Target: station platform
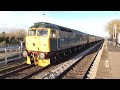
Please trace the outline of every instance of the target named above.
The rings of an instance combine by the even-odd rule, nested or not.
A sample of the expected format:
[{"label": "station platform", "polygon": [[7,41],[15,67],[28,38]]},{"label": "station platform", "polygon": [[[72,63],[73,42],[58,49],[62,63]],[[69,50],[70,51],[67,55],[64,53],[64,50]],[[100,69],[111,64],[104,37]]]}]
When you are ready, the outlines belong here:
[{"label": "station platform", "polygon": [[104,47],[103,50],[99,64],[98,69],[96,74],[96,78],[94,79],[120,79],[120,48],[117,48],[119,47],[112,45],[114,44],[107,42],[109,41],[105,41]]}]

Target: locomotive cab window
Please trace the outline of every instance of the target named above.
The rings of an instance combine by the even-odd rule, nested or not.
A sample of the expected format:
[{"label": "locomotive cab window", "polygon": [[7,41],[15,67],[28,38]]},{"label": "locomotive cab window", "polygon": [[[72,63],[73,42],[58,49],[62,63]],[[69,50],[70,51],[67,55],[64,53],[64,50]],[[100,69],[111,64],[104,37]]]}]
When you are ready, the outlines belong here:
[{"label": "locomotive cab window", "polygon": [[56,38],[56,31],[55,30],[51,30],[51,37]]},{"label": "locomotive cab window", "polygon": [[48,32],[49,31],[44,29],[42,30],[38,30],[37,32],[37,36],[47,36]]},{"label": "locomotive cab window", "polygon": [[36,30],[29,30],[28,32],[28,36],[35,36],[36,34]]}]

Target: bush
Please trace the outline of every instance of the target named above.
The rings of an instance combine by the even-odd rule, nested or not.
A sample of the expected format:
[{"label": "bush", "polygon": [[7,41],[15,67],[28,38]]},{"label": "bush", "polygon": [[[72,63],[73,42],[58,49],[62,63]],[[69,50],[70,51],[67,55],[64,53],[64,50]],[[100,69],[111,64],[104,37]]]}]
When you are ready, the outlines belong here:
[{"label": "bush", "polygon": [[12,36],[9,42],[11,44],[15,44],[19,43],[18,39],[17,41],[16,38],[13,36]]}]

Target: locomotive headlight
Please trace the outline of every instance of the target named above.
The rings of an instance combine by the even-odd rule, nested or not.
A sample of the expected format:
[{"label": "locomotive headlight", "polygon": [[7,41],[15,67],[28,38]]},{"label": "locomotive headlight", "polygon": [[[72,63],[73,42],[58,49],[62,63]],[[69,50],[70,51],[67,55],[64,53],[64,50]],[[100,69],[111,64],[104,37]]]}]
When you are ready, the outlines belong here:
[{"label": "locomotive headlight", "polygon": [[27,55],[27,51],[23,51],[22,55],[25,57],[27,57],[28,53]]},{"label": "locomotive headlight", "polygon": [[45,58],[45,54],[44,53],[40,53],[40,55],[39,53],[40,59],[44,59]]}]

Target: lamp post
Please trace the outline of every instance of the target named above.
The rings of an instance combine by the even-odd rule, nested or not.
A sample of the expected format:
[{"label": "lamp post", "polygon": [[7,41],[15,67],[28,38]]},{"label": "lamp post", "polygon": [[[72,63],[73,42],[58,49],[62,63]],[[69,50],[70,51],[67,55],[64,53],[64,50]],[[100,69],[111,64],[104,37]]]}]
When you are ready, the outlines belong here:
[{"label": "lamp post", "polygon": [[117,30],[116,26],[118,25],[114,24],[113,29],[113,45],[115,46],[117,43]]},{"label": "lamp post", "polygon": [[116,25],[117,24],[114,24],[113,29],[113,39],[116,39],[117,30]]}]

